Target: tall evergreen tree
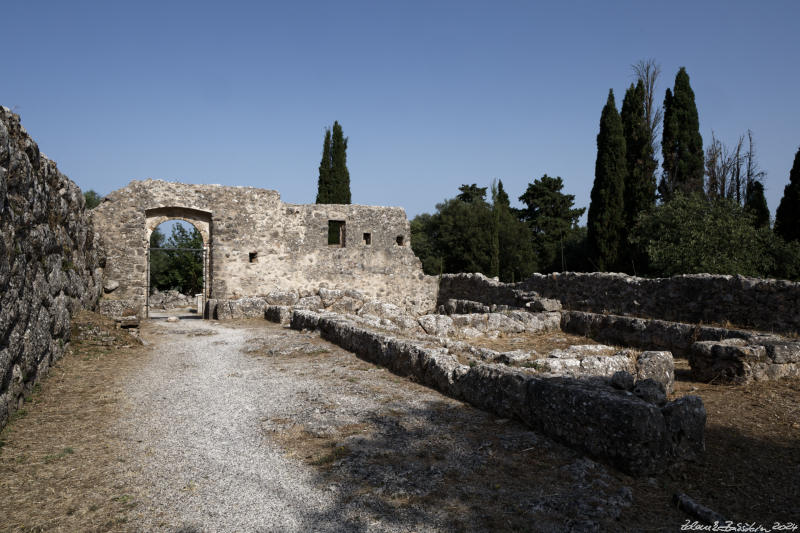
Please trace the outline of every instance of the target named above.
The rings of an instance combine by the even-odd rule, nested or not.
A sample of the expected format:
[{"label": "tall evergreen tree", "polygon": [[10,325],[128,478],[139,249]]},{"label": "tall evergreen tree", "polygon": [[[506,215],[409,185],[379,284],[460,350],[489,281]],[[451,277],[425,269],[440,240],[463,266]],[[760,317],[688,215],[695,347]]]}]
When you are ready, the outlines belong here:
[{"label": "tall evergreen tree", "polygon": [[562,193],[563,181],[561,177],[554,178],[545,174],[540,178],[529,184],[524,194],[518,198],[526,207],[518,211],[519,218],[528,224],[532,235],[533,246],[538,258],[540,270],[545,272],[563,270],[564,266],[561,257],[564,244],[576,231],[579,218],[583,215],[585,208],[573,208],[575,196]]},{"label": "tall evergreen tree", "polygon": [[351,204],[350,180],[346,163],[346,152],[348,139],[344,137],[341,126],[335,121],[332,130],[327,127],[323,147],[323,152],[319,170],[318,191],[316,203],[325,204]]},{"label": "tall evergreen tree", "polygon": [[333,126],[331,144],[331,176],[334,189],[331,203],[346,204],[351,204],[350,179],[349,172],[346,165],[346,152],[348,141],[343,135],[342,128],[336,120]]},{"label": "tall evergreen tree", "polygon": [[770,214],[764,192],[764,187],[762,183],[758,181],[751,181],[747,187],[744,207],[753,217],[753,221],[756,228],[769,228]]},{"label": "tall evergreen tree", "polygon": [[331,132],[330,128],[326,128],[323,146],[322,158],[319,167],[318,191],[315,203],[322,204],[335,203],[331,201],[332,189],[332,180],[331,175],[332,171],[331,152]]},{"label": "tall evergreen tree", "polygon": [[[626,92],[621,111],[621,118],[626,145],[626,159],[627,173],[624,188],[624,225],[629,231],[635,224],[638,216],[655,205],[656,182],[654,176],[657,164],[653,154],[650,131],[645,112],[645,90],[643,81],[639,79],[636,86],[631,85]],[[623,240],[623,255],[620,266],[627,271],[632,270],[644,270],[646,263],[646,251]]]},{"label": "tall evergreen tree", "polygon": [[681,67],[676,77],[673,91],[667,89],[664,104],[664,117],[662,142],[663,166],[662,180],[659,186],[659,193],[663,200],[669,200],[675,191],[690,193],[703,192],[704,158],[702,137],[699,131],[699,120],[693,92],[690,85],[689,77],[684,67]]},{"label": "tall evergreen tree", "polygon": [[587,242],[590,258],[598,270],[604,271],[618,267],[624,239],[624,213],[623,209],[624,187],[627,172],[626,149],[621,118],[615,106],[613,90],[610,90],[607,102],[602,111],[597,139],[597,154],[594,183],[591,193],[591,201],[588,214],[587,229]]},{"label": "tall evergreen tree", "polygon": [[491,183],[492,203],[492,224],[491,247],[491,256],[489,272],[490,277],[499,276],[500,268],[500,237],[501,213],[504,207],[499,195],[499,188],[496,182]]},{"label": "tall evergreen tree", "polygon": [[784,189],[784,193],[776,213],[774,231],[787,242],[796,241],[800,241],[800,149],[797,150],[790,174],[790,180]]}]

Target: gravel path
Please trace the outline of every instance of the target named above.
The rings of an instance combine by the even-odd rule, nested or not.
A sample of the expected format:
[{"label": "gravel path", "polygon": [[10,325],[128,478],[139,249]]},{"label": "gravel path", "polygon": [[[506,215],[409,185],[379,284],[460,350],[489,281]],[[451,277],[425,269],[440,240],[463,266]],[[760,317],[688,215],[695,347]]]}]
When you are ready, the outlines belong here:
[{"label": "gravel path", "polygon": [[143,339],[154,348],[142,368],[127,380],[125,413],[116,426],[127,450],[123,469],[137,505],[131,512],[130,523],[139,531],[475,531],[502,530],[582,531],[601,530],[631,504],[630,490],[603,467],[533,433],[512,421],[500,420],[367,363],[309,333],[294,332],[266,322],[224,323],[182,319],[178,324],[152,320],[143,329]]},{"label": "gravel path", "polygon": [[[176,324],[158,322],[149,333],[150,342],[157,342],[166,349],[157,352],[130,387],[128,416],[122,421],[120,429],[128,438],[133,449],[140,451],[131,468],[147,479],[151,494],[149,507],[139,509],[138,525],[147,530],[179,526],[187,530],[212,531],[339,531],[344,528],[331,507],[334,501],[329,491],[317,489],[312,471],[284,458],[280,450],[264,439],[261,424],[265,413],[286,411],[303,384],[283,376],[270,375],[257,359],[249,358],[241,351],[249,336],[248,330],[223,327],[199,320],[184,320]],[[334,518],[322,524],[312,518],[322,512]]]}]

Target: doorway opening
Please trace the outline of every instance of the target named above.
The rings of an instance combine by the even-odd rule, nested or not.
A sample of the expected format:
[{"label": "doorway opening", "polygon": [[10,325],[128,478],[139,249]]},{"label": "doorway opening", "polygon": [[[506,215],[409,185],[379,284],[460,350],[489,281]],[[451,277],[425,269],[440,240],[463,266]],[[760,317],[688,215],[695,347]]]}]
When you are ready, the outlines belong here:
[{"label": "doorway opening", "polygon": [[198,228],[188,221],[177,219],[168,219],[153,229],[149,237],[147,283],[147,317],[176,316],[183,318],[202,318],[207,290],[208,264],[208,250],[202,234]]}]

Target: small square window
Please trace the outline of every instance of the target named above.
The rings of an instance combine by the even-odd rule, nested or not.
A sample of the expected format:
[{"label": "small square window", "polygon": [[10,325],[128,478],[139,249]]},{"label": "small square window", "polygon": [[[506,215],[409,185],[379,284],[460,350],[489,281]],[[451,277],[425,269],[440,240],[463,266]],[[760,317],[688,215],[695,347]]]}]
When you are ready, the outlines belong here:
[{"label": "small square window", "polygon": [[396,237],[396,242],[398,246],[403,246],[404,244],[404,236],[400,235]]},{"label": "small square window", "polygon": [[371,245],[371,233],[363,233],[363,238],[364,244],[368,246]]},{"label": "small square window", "polygon": [[256,263],[257,261],[258,253],[256,252],[251,252],[248,254],[249,262],[252,263]]}]

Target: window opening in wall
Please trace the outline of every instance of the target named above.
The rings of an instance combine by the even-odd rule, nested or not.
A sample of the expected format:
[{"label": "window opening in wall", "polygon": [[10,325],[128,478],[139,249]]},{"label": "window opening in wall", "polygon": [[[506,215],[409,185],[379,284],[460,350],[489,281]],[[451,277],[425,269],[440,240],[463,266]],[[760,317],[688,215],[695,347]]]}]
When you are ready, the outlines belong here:
[{"label": "window opening in wall", "polygon": [[371,233],[363,233],[363,240],[365,245],[371,245]]},{"label": "window opening in wall", "polygon": [[254,263],[257,262],[258,253],[256,252],[250,252],[248,255],[249,261],[250,263]]},{"label": "window opening in wall", "polygon": [[396,241],[397,245],[402,246],[404,245],[404,237],[401,235],[400,235],[396,237]]},{"label": "window opening in wall", "polygon": [[345,247],[345,221],[337,220],[328,220],[328,244],[334,246]]}]

